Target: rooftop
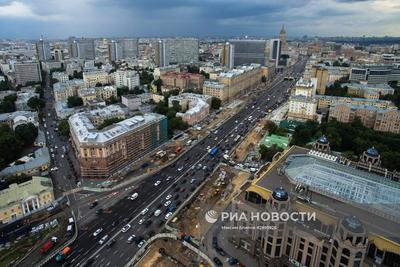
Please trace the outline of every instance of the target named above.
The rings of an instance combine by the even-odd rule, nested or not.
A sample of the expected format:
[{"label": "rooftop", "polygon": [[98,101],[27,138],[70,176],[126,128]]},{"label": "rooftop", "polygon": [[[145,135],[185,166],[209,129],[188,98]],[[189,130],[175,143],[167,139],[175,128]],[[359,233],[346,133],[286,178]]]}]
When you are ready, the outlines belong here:
[{"label": "rooftop", "polygon": [[50,163],[50,156],[49,151],[47,147],[43,147],[34,151],[34,156],[32,157],[25,157],[23,158],[27,161],[23,164],[21,164],[9,166],[5,168],[0,172],[0,176],[5,176],[12,175],[16,173],[23,172],[38,168],[44,165],[46,165]]},{"label": "rooftop", "polygon": [[251,65],[240,66],[236,67],[236,68],[226,72],[223,72],[219,73],[219,77],[230,77],[237,76],[249,71],[253,70],[254,69],[259,68],[262,66],[259,64],[249,64]]}]

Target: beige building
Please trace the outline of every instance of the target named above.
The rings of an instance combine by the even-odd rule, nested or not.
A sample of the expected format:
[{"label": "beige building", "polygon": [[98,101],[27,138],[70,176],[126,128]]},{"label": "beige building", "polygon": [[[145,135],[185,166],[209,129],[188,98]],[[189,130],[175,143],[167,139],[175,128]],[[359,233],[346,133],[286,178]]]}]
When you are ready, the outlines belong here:
[{"label": "beige building", "polygon": [[297,81],[294,93],[289,99],[289,105],[288,118],[296,120],[312,120],[316,119],[317,103],[315,96],[317,87],[317,78],[313,78],[309,79],[301,79]]},{"label": "beige building", "polygon": [[95,126],[101,124],[99,120],[104,120],[109,114],[102,115],[100,111],[93,119],[92,114],[82,113],[78,113],[71,116],[68,120],[70,128],[72,143],[78,160],[80,164],[81,174],[83,178],[108,178],[115,175],[125,167],[131,163],[139,159],[166,141],[168,132],[167,119],[164,115],[149,113],[132,117],[111,125],[105,128],[98,130]]},{"label": "beige building", "polygon": [[54,97],[55,101],[56,102],[69,99],[68,98],[68,97],[75,96],[77,96],[78,92],[78,90],[84,88],[84,81],[80,79],[74,79],[72,80],[67,80],[69,81],[55,83],[53,86]]},{"label": "beige building", "polygon": [[182,108],[182,112],[175,113],[177,117],[181,117],[183,121],[184,121],[190,125],[194,125],[201,121],[209,115],[211,103],[211,96],[207,95],[196,94],[188,93],[184,93],[176,96],[172,96],[168,98],[169,105],[171,108],[176,100]]},{"label": "beige building", "polygon": [[179,65],[167,65],[169,66],[159,67],[155,68],[153,73],[154,77],[154,79],[157,79],[164,74],[170,72],[174,72],[178,73],[180,72],[180,68]]},{"label": "beige building", "polygon": [[393,109],[380,109],[376,107],[372,106],[360,105],[353,105],[346,103],[336,103],[338,104],[331,105],[329,111],[329,120],[334,119],[341,122],[346,123],[351,123],[356,117],[360,119],[364,126],[368,128],[371,128],[377,131],[396,133],[396,134],[400,133],[400,111]]},{"label": "beige building", "polygon": [[10,185],[7,189],[0,191],[0,223],[8,223],[24,217],[49,206],[54,200],[53,186],[51,178],[33,176],[32,179],[26,182],[18,184],[15,183]]},{"label": "beige building", "polygon": [[90,102],[94,100],[104,100],[102,101],[108,100],[113,97],[116,99],[117,97],[117,88],[113,86],[104,86],[102,87],[101,87],[82,88],[78,90],[78,96],[82,98],[84,105],[86,105]]},{"label": "beige building", "polygon": [[[400,189],[395,182],[380,176],[339,163],[334,156],[294,146],[275,158],[271,165],[256,175],[256,179],[233,201],[230,211],[247,219],[223,221],[218,232],[229,231],[228,238],[233,244],[258,262],[258,266],[279,267],[285,266],[330,267],[349,267],[396,266],[400,257],[400,244],[398,239],[399,219],[400,212],[395,203],[399,203]],[[259,214],[278,214],[277,221]],[[229,228],[224,231],[224,226]]]},{"label": "beige building", "polygon": [[318,105],[317,106],[318,109],[324,109],[328,108],[332,105],[340,103],[345,103],[353,105],[364,105],[376,107],[382,109],[397,109],[395,105],[390,101],[372,99],[360,98],[340,97],[334,96],[318,95],[316,96]]},{"label": "beige building", "polygon": [[319,66],[313,66],[312,68],[311,77],[316,78],[317,78],[317,81],[316,90],[318,94],[323,95],[325,94],[327,83],[328,85],[329,77],[328,71],[326,68]]},{"label": "beige building", "polygon": [[170,72],[166,72],[168,73],[161,74],[160,78],[162,82],[163,87],[169,88],[188,89],[202,89],[203,83],[205,79],[203,75],[195,73],[190,73],[186,72],[184,73]]},{"label": "beige building", "polygon": [[224,102],[232,100],[239,93],[256,86],[261,82],[261,77],[262,79],[263,71],[260,64],[252,64],[248,66],[241,66],[231,70],[227,72],[222,72],[218,74],[216,81],[207,81],[206,88],[203,84],[203,94],[206,94],[220,98]]},{"label": "beige building", "polygon": [[100,84],[105,85],[110,83],[110,77],[108,73],[104,71],[91,71],[89,72],[84,72],[83,74],[83,78],[85,87],[89,88],[90,87],[94,87],[98,84]]}]

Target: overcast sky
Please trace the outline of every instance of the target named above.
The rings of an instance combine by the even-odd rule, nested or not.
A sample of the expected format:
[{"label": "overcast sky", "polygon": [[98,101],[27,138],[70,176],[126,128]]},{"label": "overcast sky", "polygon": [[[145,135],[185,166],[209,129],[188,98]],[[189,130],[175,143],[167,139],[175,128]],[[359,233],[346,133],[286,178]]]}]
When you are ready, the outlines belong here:
[{"label": "overcast sky", "polygon": [[70,36],[82,36],[93,37],[108,36],[112,37],[137,36],[236,36],[252,35],[272,37],[277,35],[283,23],[286,27],[288,36],[298,37],[306,34],[310,36],[385,36],[400,36],[400,0],[10,0],[0,0],[0,38],[38,38],[42,35],[47,38],[64,38]]}]

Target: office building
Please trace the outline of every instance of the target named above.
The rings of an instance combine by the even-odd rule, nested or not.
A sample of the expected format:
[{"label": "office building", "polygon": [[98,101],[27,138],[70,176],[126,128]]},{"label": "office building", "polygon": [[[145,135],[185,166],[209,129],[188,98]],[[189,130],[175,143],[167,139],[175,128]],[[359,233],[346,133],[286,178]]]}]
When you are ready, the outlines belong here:
[{"label": "office building", "polygon": [[159,67],[155,68],[153,73],[154,77],[154,79],[158,79],[162,75],[169,72],[174,72],[178,73],[180,72],[180,68],[179,65],[167,65],[169,66]]},{"label": "office building", "polygon": [[53,86],[53,90],[55,102],[66,100],[70,97],[73,96],[77,96],[78,92],[78,90],[85,87],[84,82],[83,80],[79,79],[74,79],[72,80],[67,80],[69,81],[55,83]]},{"label": "office building", "polygon": [[234,45],[228,42],[222,46],[220,54],[220,60],[221,66],[223,66],[229,69],[233,69],[234,65]]},{"label": "office building", "polygon": [[138,58],[139,53],[138,44],[138,40],[137,38],[134,38],[130,39],[126,39],[112,40],[108,45],[108,56],[109,60],[114,61],[131,58],[133,59]]},{"label": "office building", "polygon": [[318,95],[316,96],[318,104],[317,106],[318,110],[322,109],[326,109],[330,107],[332,105],[339,103],[347,103],[353,105],[363,105],[376,107],[382,109],[397,109],[395,105],[391,101],[375,99],[359,98],[344,97],[330,96],[322,95]]},{"label": "office building", "polygon": [[356,67],[352,67],[350,71],[350,76],[348,80],[358,82],[367,82],[373,84],[386,83],[391,82],[395,82],[400,83],[400,64],[395,64],[393,65],[367,65]]},{"label": "office building", "polygon": [[114,78],[114,83],[116,87],[121,87],[125,86],[129,88],[129,90],[133,90],[136,87],[140,85],[140,78],[139,74],[135,71],[131,70],[118,70],[112,74]]},{"label": "office building", "polygon": [[199,43],[198,39],[192,38],[178,38],[174,39],[164,39],[156,44],[156,64],[161,67],[176,64],[180,64],[197,63],[199,56]]},{"label": "office building", "polygon": [[69,38],[68,43],[68,47],[70,58],[77,58],[87,60],[94,60],[95,58],[95,49],[94,40],[92,39],[80,38],[81,39]]},{"label": "office building", "polygon": [[280,31],[279,38],[281,46],[281,50],[282,54],[284,54],[288,53],[289,48],[288,47],[287,39],[286,38],[286,31],[283,24],[282,27]]},{"label": "office building", "polygon": [[[400,245],[398,235],[400,212],[400,191],[398,183],[381,176],[339,163],[337,156],[293,146],[275,159],[265,172],[258,174],[256,178],[231,204],[231,212],[243,214],[250,218],[251,214],[270,214],[275,213],[299,216],[287,218],[279,215],[277,221],[259,219],[255,216],[247,220],[232,220],[225,225],[231,228],[228,238],[234,245],[256,259],[260,266],[278,267],[287,266],[328,267],[395,266],[400,260]],[[299,217],[301,213],[316,216],[310,219]]]},{"label": "office building", "polygon": [[168,72],[161,75],[160,78],[162,82],[163,87],[168,88],[177,88],[182,90],[185,89],[202,89],[203,83],[205,79],[203,75],[195,73],[190,73],[186,72],[184,73]]},{"label": "office building", "polygon": [[106,85],[110,83],[110,77],[108,73],[104,71],[99,70],[97,71],[83,72],[83,79],[85,87],[89,88],[90,87],[94,87],[99,85]]},{"label": "office building", "polygon": [[386,95],[390,94],[393,95],[394,93],[394,89],[386,83],[380,84],[357,83],[346,83],[341,85],[343,87],[347,87],[347,93],[354,96],[366,98],[371,99],[379,99],[381,95]]},{"label": "office building", "polygon": [[139,115],[129,118],[100,130],[97,129],[86,113],[80,113],[70,116],[69,121],[72,141],[74,149],[80,164],[82,178],[107,178],[118,173],[123,168],[142,157],[159,146],[167,140],[167,118],[162,115],[150,113]]},{"label": "office building", "polygon": [[53,51],[54,53],[54,60],[57,61],[61,62],[63,61],[65,56],[64,54],[64,50],[60,45],[59,47],[55,47]]},{"label": "office building", "polygon": [[211,103],[211,96],[207,95],[203,95],[190,93],[184,93],[176,96],[172,96],[168,98],[168,103],[169,107],[173,106],[176,101],[181,107],[181,112],[176,113],[176,117],[181,117],[183,121],[184,121],[190,125],[194,125],[206,118],[209,114]]},{"label": "office building", "polygon": [[[215,82],[208,82],[206,88],[203,87],[203,94],[208,95],[213,95],[218,94],[223,98],[220,98],[223,102],[232,100],[236,95],[250,88],[257,86],[261,82],[262,74],[262,67],[258,64],[252,64],[247,66],[241,66],[226,72],[219,73]],[[225,86],[221,85],[224,84]]]},{"label": "office building", "polygon": [[[234,67],[243,65],[256,64],[260,64],[261,66],[265,66],[269,56],[265,54],[267,46],[267,40],[253,40],[245,39],[243,40],[229,40],[230,45],[229,46],[228,52],[233,54],[233,63],[228,61],[229,64],[234,66]],[[229,53],[227,56],[230,61],[231,55]]]},{"label": "office building", "polygon": [[33,176],[31,180],[19,184],[13,183],[6,189],[0,191],[0,223],[4,224],[9,223],[22,218],[42,209],[49,207],[53,201],[55,201],[53,190],[53,186],[51,178],[35,176]]},{"label": "office building", "polygon": [[269,59],[277,63],[281,55],[281,43],[279,39],[271,39],[270,42],[270,52]]},{"label": "office building", "polygon": [[142,101],[140,97],[136,95],[131,94],[129,95],[125,95],[121,96],[121,100],[122,104],[126,106],[130,111],[137,110],[141,107]]},{"label": "office building", "polygon": [[321,95],[324,95],[326,90],[327,85],[329,81],[329,73],[327,68],[320,66],[313,66],[312,69],[311,77],[313,78],[317,78],[316,92]]},{"label": "office building", "polygon": [[36,55],[38,60],[41,61],[46,61],[52,59],[49,43],[43,40],[44,39],[39,39],[39,40],[36,44]]},{"label": "office building", "polygon": [[31,61],[29,61],[24,62],[19,62],[14,64],[15,74],[15,79],[16,85],[20,85],[24,86],[25,85],[29,82],[35,82],[40,83],[42,80],[41,72],[39,62]]},{"label": "office building", "polygon": [[294,94],[289,98],[289,104],[288,119],[305,121],[306,120],[312,120],[316,119],[317,101],[315,97],[317,85],[317,79],[312,77],[309,81],[302,78],[298,81],[297,81]]}]

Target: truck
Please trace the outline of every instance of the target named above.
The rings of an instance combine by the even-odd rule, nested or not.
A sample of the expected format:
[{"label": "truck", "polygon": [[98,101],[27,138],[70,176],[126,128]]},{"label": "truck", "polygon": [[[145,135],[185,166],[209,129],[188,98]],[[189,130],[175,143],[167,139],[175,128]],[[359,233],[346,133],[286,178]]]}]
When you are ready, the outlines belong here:
[{"label": "truck", "polygon": [[217,147],[213,147],[209,153],[209,155],[213,157],[214,156],[217,154],[218,150],[218,148]]},{"label": "truck", "polygon": [[50,249],[54,247],[54,246],[57,241],[57,237],[53,237],[45,243],[44,244],[40,249],[41,250],[39,250],[41,254],[43,254],[47,253]]},{"label": "truck", "polygon": [[65,260],[65,258],[69,255],[67,254],[71,253],[71,248],[67,246],[68,247],[66,247],[57,254],[56,258],[55,258],[57,262],[61,262]]}]

